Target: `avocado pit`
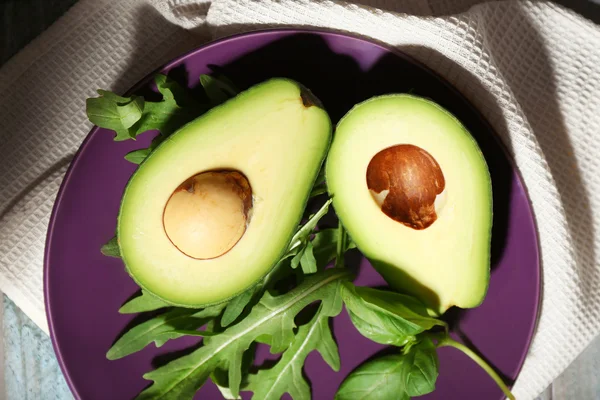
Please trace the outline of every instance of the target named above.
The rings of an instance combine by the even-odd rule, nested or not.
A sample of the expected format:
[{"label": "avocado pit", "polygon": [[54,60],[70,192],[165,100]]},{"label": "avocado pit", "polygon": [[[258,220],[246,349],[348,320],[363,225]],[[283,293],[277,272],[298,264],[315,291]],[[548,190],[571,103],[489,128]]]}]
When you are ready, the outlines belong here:
[{"label": "avocado pit", "polygon": [[436,221],[437,217],[436,207],[442,205],[444,201],[436,201],[445,188],[445,179],[439,164],[429,153],[420,147],[408,144],[400,144],[385,149],[376,154],[371,160],[367,168],[366,180],[368,189],[383,213],[394,220],[416,230],[426,229]]},{"label": "avocado pit", "polygon": [[197,259],[209,259],[218,257],[226,253],[235,246],[245,233],[252,204],[252,190],[246,177],[238,171],[210,171],[201,173],[191,177],[178,186],[167,202],[163,215],[163,224],[165,232],[172,244],[187,256]]}]

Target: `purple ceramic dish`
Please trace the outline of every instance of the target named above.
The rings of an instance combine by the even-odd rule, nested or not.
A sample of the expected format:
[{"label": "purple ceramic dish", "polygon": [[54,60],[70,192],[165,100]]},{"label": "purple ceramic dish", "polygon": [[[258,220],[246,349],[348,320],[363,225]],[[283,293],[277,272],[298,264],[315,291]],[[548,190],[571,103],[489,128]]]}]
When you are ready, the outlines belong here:
[{"label": "purple ceramic dish", "polygon": [[[516,378],[525,359],[536,323],[540,289],[540,271],[537,236],[531,209],[522,181],[491,128],[474,108],[454,89],[429,70],[405,55],[366,40],[337,33],[294,30],[271,30],[240,35],[213,42],[176,59],[160,70],[192,89],[199,87],[198,76],[217,67],[243,88],[274,76],[290,77],[308,86],[323,103],[334,123],[355,104],[375,95],[407,91],[433,99],[456,115],[476,137],[490,167],[494,192],[494,221],[491,281],[486,299],[480,307],[470,310],[451,310],[447,315],[455,335],[478,351],[510,382]],[[45,303],[52,341],[62,370],[75,397],[84,400],[131,399],[150,383],[141,375],[198,341],[185,338],[171,341],[158,350],[152,344],[142,351],[116,361],[107,361],[105,354],[117,337],[136,320],[135,316],[118,314],[117,310],[138,288],[126,273],[120,260],[104,257],[98,249],[114,234],[117,213],[122,192],[135,167],[122,158],[126,153],[149,143],[149,134],[135,142],[113,142],[113,133],[95,127],[85,140],[68,170],[55,204],[48,231],[44,270]],[[332,399],[343,378],[364,360],[386,349],[360,336],[344,311],[334,321],[334,331],[341,354],[341,371],[334,373],[314,351],[308,358],[305,371],[311,382],[314,399]],[[439,350],[440,370],[436,391],[423,399],[499,400],[504,397],[493,381],[466,356],[449,347]],[[357,284],[373,286],[384,285],[383,279],[362,259]],[[217,399],[221,397],[215,386],[209,382],[197,394],[196,398]],[[152,78],[150,74],[137,88],[148,90]],[[258,358],[263,360],[269,350],[261,347]]]}]

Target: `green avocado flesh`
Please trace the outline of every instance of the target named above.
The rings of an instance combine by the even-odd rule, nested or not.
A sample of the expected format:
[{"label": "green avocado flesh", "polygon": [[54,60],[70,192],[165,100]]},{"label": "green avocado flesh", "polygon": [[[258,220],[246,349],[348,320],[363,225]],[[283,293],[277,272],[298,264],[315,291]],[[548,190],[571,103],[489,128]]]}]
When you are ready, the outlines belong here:
[{"label": "green avocado flesh", "polygon": [[441,314],[451,307],[471,308],[479,305],[484,299],[489,282],[492,215],[492,192],[490,174],[484,158],[475,140],[456,118],[434,102],[413,95],[396,94],[373,98],[354,107],[338,124],[326,165],[326,179],[336,213],[359,249],[393,288],[416,296],[428,305],[432,312]]},{"label": "green avocado flesh", "polygon": [[[313,185],[331,141],[331,123],[327,114],[307,90],[297,83],[286,79],[272,79],[249,89],[184,126],[164,141],[140,166],[130,180],[123,195],[118,222],[118,235],[121,254],[128,272],[140,286],[169,303],[189,307],[200,307],[225,301],[250,287],[270,271],[285,251],[301,219]],[[163,218],[166,206],[174,192],[191,177],[208,171],[237,171],[246,177],[252,192],[252,203],[243,234],[237,243],[222,255],[206,259],[192,257],[179,250],[167,235]]]}]

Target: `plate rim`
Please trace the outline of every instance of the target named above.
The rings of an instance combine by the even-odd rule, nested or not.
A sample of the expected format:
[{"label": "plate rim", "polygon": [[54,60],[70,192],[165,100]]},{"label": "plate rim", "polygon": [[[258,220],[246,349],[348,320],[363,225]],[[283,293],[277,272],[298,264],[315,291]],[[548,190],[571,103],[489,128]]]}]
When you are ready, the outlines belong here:
[{"label": "plate rim", "polygon": [[[243,38],[248,37],[276,35],[281,33],[294,34],[314,34],[319,36],[336,37],[346,39],[358,40],[380,48],[400,58],[407,60],[427,72],[461,99],[463,103],[492,133],[493,140],[500,146],[512,168],[512,172],[524,192],[527,202],[528,223],[534,233],[536,246],[534,250],[536,283],[535,290],[535,308],[533,322],[527,335],[526,350],[519,359],[515,381],[508,386],[512,388],[518,379],[530,350],[540,319],[542,283],[542,268],[540,242],[540,236],[532,202],[520,170],[509,150],[498,134],[496,130],[483,115],[472,103],[469,98],[439,73],[410,55],[392,46],[374,39],[357,34],[333,29],[305,27],[306,28],[282,27],[246,31],[222,37],[205,43],[190,50],[184,52],[151,71],[133,85],[123,95],[128,96],[148,83],[154,75],[181,63],[185,59],[199,52]],[[57,214],[59,208],[67,186],[83,152],[88,147],[92,137],[101,129],[97,126],[93,126],[81,143],[74,155],[66,171],[54,201],[48,225],[44,247],[43,270],[43,283],[44,307],[52,346],[63,376],[71,392],[77,400],[82,398],[71,378],[56,339],[53,314],[51,305],[52,301],[49,292],[49,273],[50,265],[49,261]]]}]

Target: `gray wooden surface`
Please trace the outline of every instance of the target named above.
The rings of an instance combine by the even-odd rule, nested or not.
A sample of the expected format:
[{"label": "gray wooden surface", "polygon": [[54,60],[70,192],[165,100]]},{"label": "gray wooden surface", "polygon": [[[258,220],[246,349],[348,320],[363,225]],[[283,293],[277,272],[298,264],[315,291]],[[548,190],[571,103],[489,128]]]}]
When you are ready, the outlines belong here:
[{"label": "gray wooden surface", "polygon": [[[0,307],[0,328],[3,338],[0,342],[0,399],[7,398],[8,392],[11,398],[22,400],[23,396],[30,399],[52,398],[61,400],[70,398],[64,382],[57,367],[48,338],[8,299],[4,298]],[[0,66],[49,26],[78,0],[0,0]],[[538,400],[600,400],[600,336],[588,348],[542,395]],[[600,25],[600,0],[556,0],[561,4],[574,10]],[[28,377],[27,368],[22,368],[26,362],[37,364],[27,366],[40,373]],[[50,394],[44,384],[54,385]],[[13,328],[7,329],[9,323]],[[40,357],[40,354],[49,356]],[[13,365],[17,362],[21,365]]]}]

